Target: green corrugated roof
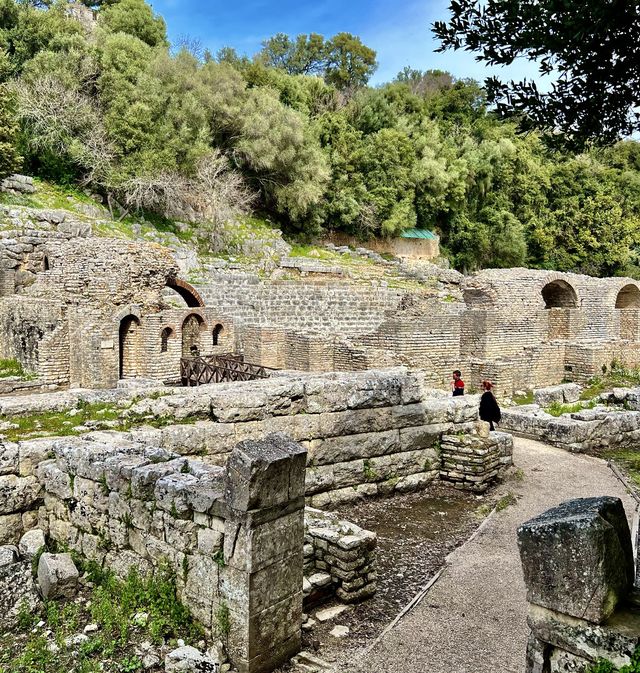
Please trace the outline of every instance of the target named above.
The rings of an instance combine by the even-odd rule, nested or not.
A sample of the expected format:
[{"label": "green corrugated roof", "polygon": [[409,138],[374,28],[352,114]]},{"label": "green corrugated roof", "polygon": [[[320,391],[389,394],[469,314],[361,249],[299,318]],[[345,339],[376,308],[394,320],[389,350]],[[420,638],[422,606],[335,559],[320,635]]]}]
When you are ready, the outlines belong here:
[{"label": "green corrugated roof", "polygon": [[414,229],[409,229],[403,232],[401,235],[402,238],[427,239],[435,239],[436,235],[432,232],[428,230],[417,229],[413,228]]}]

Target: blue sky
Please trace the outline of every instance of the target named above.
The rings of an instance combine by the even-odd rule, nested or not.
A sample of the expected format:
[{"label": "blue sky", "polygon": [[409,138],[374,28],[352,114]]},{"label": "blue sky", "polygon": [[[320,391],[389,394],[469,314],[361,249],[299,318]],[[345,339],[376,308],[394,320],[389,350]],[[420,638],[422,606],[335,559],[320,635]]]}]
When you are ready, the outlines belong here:
[{"label": "blue sky", "polygon": [[[433,53],[437,44],[430,31],[430,26],[435,20],[447,18],[449,0],[327,0],[308,1],[301,0],[152,0],[153,9],[165,18],[172,41],[186,35],[197,39],[214,53],[223,46],[232,46],[239,52],[251,55],[259,50],[263,40],[279,32],[292,35],[314,32],[329,36],[344,30],[360,36],[363,42],[378,52],[379,68],[371,83],[376,84],[390,80],[406,65],[421,69],[436,68],[447,70],[458,77],[472,77],[481,81],[490,73],[486,66],[476,62],[471,54],[464,52]],[[505,78],[518,78],[535,76],[535,67],[528,62],[513,65],[508,72],[500,69],[492,71]]]}]

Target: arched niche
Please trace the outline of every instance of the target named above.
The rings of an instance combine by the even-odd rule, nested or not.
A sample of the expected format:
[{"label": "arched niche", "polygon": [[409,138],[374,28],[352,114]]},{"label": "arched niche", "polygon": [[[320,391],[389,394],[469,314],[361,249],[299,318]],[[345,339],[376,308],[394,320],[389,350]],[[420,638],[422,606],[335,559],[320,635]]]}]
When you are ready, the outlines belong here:
[{"label": "arched niche", "polygon": [[222,334],[224,330],[223,324],[216,324],[212,331],[212,346],[218,346]]},{"label": "arched niche", "polygon": [[165,327],[161,332],[161,353],[165,353],[168,352],[169,346],[169,342],[175,335],[174,330],[170,327]]},{"label": "arched niche", "polygon": [[636,342],[640,340],[640,290],[636,284],[630,283],[621,288],[616,297],[615,307],[619,316],[620,326],[620,339],[623,340]]},{"label": "arched niche", "polygon": [[182,357],[192,357],[202,354],[202,340],[203,334],[206,330],[206,323],[200,314],[192,313],[185,318],[182,325]]},{"label": "arched niche", "polygon": [[140,319],[136,315],[129,314],[121,319],[119,329],[119,379],[137,378],[141,375],[143,362],[142,341],[142,332]]},{"label": "arched niche", "polygon": [[577,294],[574,289],[570,284],[563,280],[558,279],[548,283],[542,288],[541,292],[545,305],[545,309],[553,309],[557,308],[568,309],[574,309],[578,307],[578,299]]}]

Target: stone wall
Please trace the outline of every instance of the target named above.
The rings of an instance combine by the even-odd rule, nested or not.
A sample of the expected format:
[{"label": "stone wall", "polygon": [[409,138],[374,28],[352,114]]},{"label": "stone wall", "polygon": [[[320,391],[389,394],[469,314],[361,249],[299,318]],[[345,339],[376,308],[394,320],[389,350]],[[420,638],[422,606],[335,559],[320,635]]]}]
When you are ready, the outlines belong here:
[{"label": "stone wall", "polygon": [[558,417],[552,416],[536,405],[526,405],[503,410],[502,415],[501,428],[518,435],[535,439],[574,452],[581,452],[611,447],[620,448],[636,448],[640,439],[640,411],[619,410],[605,407],[597,407],[563,415]]},{"label": "stone wall", "polygon": [[440,449],[441,462],[440,479],[451,483],[457,488],[483,494],[495,480],[500,470],[513,464],[513,439],[510,434],[502,432],[489,432],[489,425],[485,423],[479,423],[480,428],[478,434],[444,435],[441,440]]},{"label": "stone wall", "polygon": [[242,672],[269,671],[299,651],[302,602],[304,476],[305,450],[284,437],[272,435],[261,441],[241,443],[231,454],[226,468],[215,467],[159,449],[132,443],[115,446],[96,441],[60,440],[53,445],[54,458],[40,462],[35,471],[44,488],[44,502],[38,513],[39,525],[53,539],[125,576],[131,567],[150,573],[167,564],[175,575],[180,599],[207,629],[225,640],[232,663]]},{"label": "stone wall", "polygon": [[421,376],[400,368],[390,370],[299,376],[282,376],[263,381],[203,386],[197,389],[176,390],[158,399],[145,399],[132,406],[131,413],[141,416],[191,419],[191,424],[171,426],[156,430],[131,430],[130,437],[183,454],[195,454],[214,464],[222,465],[235,444],[243,439],[260,437],[269,432],[283,432],[308,449],[306,492],[312,507],[326,507],[371,495],[420,489],[439,476],[438,444],[443,433],[475,429],[478,411],[478,396],[455,398],[421,388]]}]

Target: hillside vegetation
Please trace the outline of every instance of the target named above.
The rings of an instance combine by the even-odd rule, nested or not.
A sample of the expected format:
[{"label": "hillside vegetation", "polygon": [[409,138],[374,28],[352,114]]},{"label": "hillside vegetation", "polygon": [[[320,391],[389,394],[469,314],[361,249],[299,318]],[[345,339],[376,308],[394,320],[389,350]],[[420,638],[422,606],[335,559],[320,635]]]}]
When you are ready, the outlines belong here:
[{"label": "hillside vegetation", "polygon": [[374,53],[356,37],[343,32],[327,40],[318,35],[273,38],[251,59],[226,48],[215,56],[192,45],[169,46],[164,22],[144,0],[110,0],[95,6],[98,21],[74,19],[65,0],[0,0],[0,176],[19,169],[55,183],[91,188],[115,213],[153,212],[164,217],[197,223],[214,240],[224,224],[257,213],[278,223],[288,235],[307,238],[335,229],[361,237],[391,236],[412,227],[432,229],[441,235],[443,248],[458,269],[524,265],[605,275],[638,273],[637,247],[640,242],[640,146],[631,140],[578,155],[551,148],[538,134],[518,135],[515,122],[499,121],[486,106],[484,90],[473,80],[457,80],[445,72],[405,70],[392,82],[375,89],[366,85],[376,66]]}]

